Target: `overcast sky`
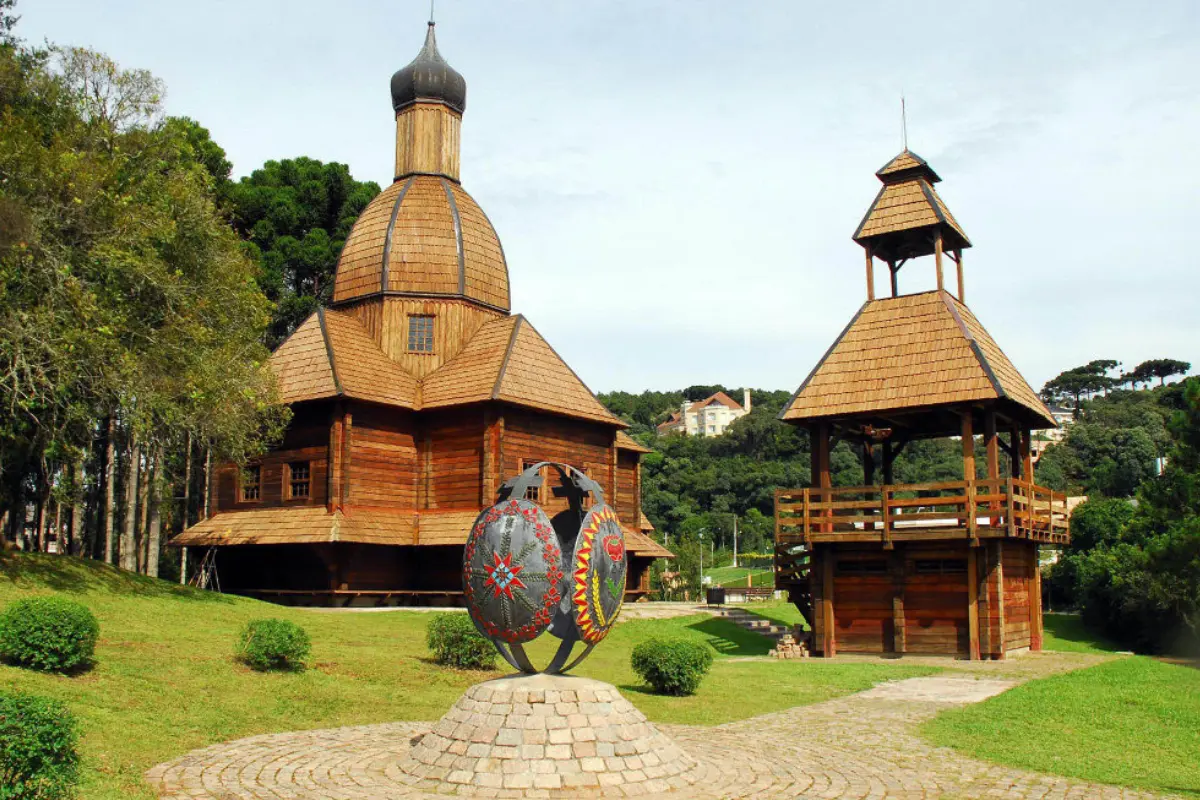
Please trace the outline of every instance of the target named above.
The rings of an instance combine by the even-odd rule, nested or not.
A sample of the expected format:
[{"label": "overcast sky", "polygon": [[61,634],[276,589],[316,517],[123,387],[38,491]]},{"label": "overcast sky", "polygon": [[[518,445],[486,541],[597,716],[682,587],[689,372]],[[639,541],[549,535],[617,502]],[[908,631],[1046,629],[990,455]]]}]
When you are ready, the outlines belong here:
[{"label": "overcast sky", "polygon": [[[1200,207],[1200,2],[835,3],[629,0],[623,2],[438,0],[440,51],[468,80],[462,181],[495,223],[508,257],[514,310],[524,314],[595,391],[666,389],[701,383],[795,389],[865,299],[862,250],[849,239],[880,186],[872,173],[901,149],[899,96],[907,96],[909,143],[945,179],[937,188],[975,245],[965,256],[967,302],[1035,388],[1061,370],[1103,356],[1131,365],[1153,356],[1200,362],[1200,278],[1195,251]],[[112,0],[19,0],[19,36],[101,49],[126,67],[148,68],[168,83],[167,112],[193,117],[211,130],[242,176],[270,159],[304,156],[347,163],[355,178],[391,182],[394,132],[387,81],[420,49],[428,0],[315,2]],[[902,293],[933,287],[933,260],[922,258],[900,271]]]}]

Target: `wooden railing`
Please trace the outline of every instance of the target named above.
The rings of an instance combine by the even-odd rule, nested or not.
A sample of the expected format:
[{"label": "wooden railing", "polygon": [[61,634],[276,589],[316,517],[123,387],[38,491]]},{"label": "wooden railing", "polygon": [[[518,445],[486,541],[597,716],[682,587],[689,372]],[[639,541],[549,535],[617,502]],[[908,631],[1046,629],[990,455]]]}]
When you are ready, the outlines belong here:
[{"label": "wooden railing", "polygon": [[882,542],[889,546],[893,539],[934,539],[1008,536],[1058,544],[1069,542],[1069,513],[1065,495],[1018,479],[992,479],[921,484],[781,490],[775,492],[776,524],[776,545],[817,541]]}]

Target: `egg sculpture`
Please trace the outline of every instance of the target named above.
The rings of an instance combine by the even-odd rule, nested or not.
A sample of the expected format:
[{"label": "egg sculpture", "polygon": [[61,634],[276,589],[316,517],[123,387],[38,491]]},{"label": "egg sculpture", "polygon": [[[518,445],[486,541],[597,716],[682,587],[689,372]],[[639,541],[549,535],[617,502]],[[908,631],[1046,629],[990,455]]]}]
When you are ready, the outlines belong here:
[{"label": "egg sculpture", "polygon": [[[618,618],[623,602],[628,566],[624,534],[614,510],[605,503],[600,485],[575,468],[556,462],[539,462],[502,486],[497,503],[481,513],[472,526],[463,554],[463,586],[468,609],[477,630],[491,642],[506,661],[521,672],[558,674],[576,666],[607,634]],[[532,664],[523,646],[547,631],[561,641],[549,664],[541,671]],[[566,507],[552,517],[529,495],[542,496],[543,473],[558,476],[553,495],[566,501]],[[577,644],[583,645],[571,659]]]}]

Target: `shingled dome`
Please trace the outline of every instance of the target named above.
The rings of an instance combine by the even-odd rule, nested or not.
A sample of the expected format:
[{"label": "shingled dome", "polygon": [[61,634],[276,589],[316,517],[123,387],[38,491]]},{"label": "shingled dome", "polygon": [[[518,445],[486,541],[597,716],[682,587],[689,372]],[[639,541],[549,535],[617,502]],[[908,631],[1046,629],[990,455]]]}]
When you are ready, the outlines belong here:
[{"label": "shingled dome", "polygon": [[391,91],[393,106],[396,112],[418,101],[443,103],[461,114],[465,111],[466,97],[466,83],[464,78],[446,62],[437,49],[435,23],[431,21],[428,25],[425,43],[415,59],[411,63],[394,73],[391,79]]},{"label": "shingled dome", "polygon": [[338,260],[333,299],[335,305],[382,293],[434,297],[460,297],[506,313],[510,308],[508,271],[500,240],[483,210],[459,184],[436,175],[413,175],[392,183],[367,206],[356,222]]}]

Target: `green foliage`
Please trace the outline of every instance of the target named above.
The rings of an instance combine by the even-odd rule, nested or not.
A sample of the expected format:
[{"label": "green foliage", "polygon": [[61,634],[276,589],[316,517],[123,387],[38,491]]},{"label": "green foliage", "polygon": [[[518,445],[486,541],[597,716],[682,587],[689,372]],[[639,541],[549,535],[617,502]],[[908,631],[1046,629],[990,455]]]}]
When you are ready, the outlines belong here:
[{"label": "green foliage", "polygon": [[460,613],[436,614],[430,621],[427,629],[426,638],[427,645],[434,655],[435,661],[440,664],[460,669],[490,669],[494,666],[496,651],[492,644],[479,633],[468,615]]},{"label": "green foliage", "polygon": [[241,631],[235,653],[237,659],[257,671],[302,671],[311,650],[310,638],[304,629],[292,621],[281,619],[266,618],[249,621]]},{"label": "green foliage", "polygon": [[250,244],[249,250],[259,265],[258,284],[269,299],[277,305],[268,330],[268,345],[276,346],[319,306],[331,298],[338,255],[358,215],[381,189],[376,183],[355,181],[346,165],[301,158],[270,161],[228,189],[235,228]]},{"label": "green foliage", "polygon": [[1164,385],[1166,378],[1186,374],[1191,368],[1191,363],[1174,359],[1151,359],[1141,363],[1127,375],[1122,376],[1123,380],[1138,385],[1149,382],[1153,378],[1158,378],[1160,387]]},{"label": "green foliage", "polygon": [[99,634],[99,624],[89,609],[74,601],[55,596],[44,596],[21,599],[6,607],[0,615],[0,658],[14,665],[46,672],[72,672],[90,666]]},{"label": "green foliage", "polygon": [[1190,379],[1182,389],[1183,409],[1175,412],[1168,426],[1172,446],[1163,475],[1142,479],[1136,508],[1123,501],[1089,501],[1077,508],[1072,519],[1074,540],[1071,548],[1052,572],[1052,586],[1056,595],[1076,602],[1085,621],[1125,645],[1142,651],[1200,653],[1200,380]]},{"label": "green foliage", "polygon": [[76,752],[77,734],[75,720],[64,704],[52,699],[17,693],[0,692],[0,800],[59,800],[72,797],[78,776],[79,760]]},{"label": "green foliage", "polygon": [[639,644],[633,648],[630,661],[632,669],[659,694],[681,696],[694,694],[713,663],[713,652],[708,646],[691,640],[679,638],[654,638]]}]

